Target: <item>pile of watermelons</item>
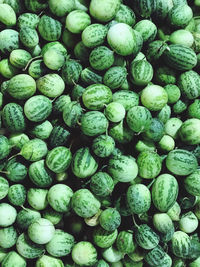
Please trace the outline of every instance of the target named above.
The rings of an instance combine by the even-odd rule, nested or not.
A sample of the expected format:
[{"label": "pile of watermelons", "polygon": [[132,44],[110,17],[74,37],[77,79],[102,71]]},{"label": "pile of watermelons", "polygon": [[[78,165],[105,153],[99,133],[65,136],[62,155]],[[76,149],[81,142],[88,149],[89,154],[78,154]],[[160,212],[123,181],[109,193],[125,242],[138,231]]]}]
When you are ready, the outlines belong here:
[{"label": "pile of watermelons", "polygon": [[28,0],[0,0],[0,267],[76,267],[81,266],[104,267],[200,267],[200,129],[200,0]]}]

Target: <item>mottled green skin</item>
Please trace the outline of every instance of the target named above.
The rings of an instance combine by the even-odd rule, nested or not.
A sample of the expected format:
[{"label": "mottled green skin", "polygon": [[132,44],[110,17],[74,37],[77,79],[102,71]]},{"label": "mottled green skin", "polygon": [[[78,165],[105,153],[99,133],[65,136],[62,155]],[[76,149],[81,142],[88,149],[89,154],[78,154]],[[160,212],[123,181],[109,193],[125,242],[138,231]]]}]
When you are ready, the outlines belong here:
[{"label": "mottled green skin", "polygon": [[103,113],[98,111],[89,111],[84,114],[81,119],[81,129],[84,134],[88,136],[96,136],[105,133],[108,127],[108,121]]},{"label": "mottled green skin", "polygon": [[200,93],[200,77],[198,73],[192,70],[184,72],[180,75],[178,81],[178,85],[180,89],[182,94],[186,96],[186,98],[190,99],[194,99],[198,97],[199,97]]},{"label": "mottled green skin", "polygon": [[0,227],[7,227],[13,225],[16,219],[17,214],[17,210],[11,205],[7,203],[3,202],[1,202],[0,205]]},{"label": "mottled green skin", "polygon": [[176,27],[185,27],[189,22],[192,19],[193,15],[192,9],[186,4],[183,3],[182,5],[175,5],[169,12],[168,17],[170,24],[175,26]]},{"label": "mottled green skin", "polygon": [[48,220],[43,218],[40,218],[33,222],[28,228],[28,235],[31,240],[35,243],[41,245],[48,243],[53,237],[55,232],[55,228],[53,224]]},{"label": "mottled green skin", "polygon": [[89,48],[93,48],[99,45],[103,44],[106,37],[108,31],[107,27],[101,24],[95,23],[94,23],[85,28],[81,35],[83,44],[87,47]]},{"label": "mottled green skin", "polygon": [[193,103],[191,103],[188,107],[188,114],[190,118],[195,118],[200,119],[200,101],[199,99],[195,99]]},{"label": "mottled green skin", "polygon": [[157,111],[162,109],[168,102],[168,95],[164,88],[158,85],[154,85],[148,85],[142,90],[141,97],[141,101],[144,106],[151,111]]},{"label": "mottled green skin", "polygon": [[191,241],[189,236],[185,233],[181,231],[176,231],[173,236],[172,239],[172,251],[175,256],[183,258],[187,256],[188,255],[190,251]]},{"label": "mottled green skin", "polygon": [[[27,201],[30,206],[36,210],[40,211],[45,209],[46,208],[48,204],[47,197],[48,190],[47,189],[37,188],[30,188],[27,193]],[[39,239],[39,236],[38,237]]]},{"label": "mottled green skin", "polygon": [[135,2],[134,0],[133,6],[134,10],[138,13],[137,14],[144,18],[148,18],[151,17],[152,13],[154,12],[156,8],[156,4],[155,1],[143,0],[136,0]]},{"label": "mottled green skin", "polygon": [[127,231],[123,231],[119,232],[118,237],[117,235],[116,245],[117,249],[122,252],[127,254],[131,253],[135,250],[136,246],[135,241],[133,239],[133,232],[128,230]]},{"label": "mottled green skin", "polygon": [[63,79],[58,74],[54,73],[49,73],[39,78],[36,83],[37,85],[37,89],[44,95],[48,97],[53,98],[60,96],[63,92],[65,88],[65,84]]},{"label": "mottled green skin", "polygon": [[8,226],[10,227],[5,227],[0,229],[0,244],[1,248],[7,249],[13,247],[16,243],[18,234],[17,233],[17,232],[13,226]]},{"label": "mottled green skin", "polygon": [[7,178],[11,181],[15,183],[19,182],[25,179],[27,175],[27,167],[19,161],[18,161],[15,159],[10,159],[12,160],[8,161],[6,166],[5,169],[7,173],[6,174]]},{"label": "mottled green skin", "polygon": [[30,224],[34,221],[39,218],[41,218],[41,216],[40,212],[37,211],[29,208],[25,208],[27,209],[22,209],[18,212],[16,220],[17,226],[21,229],[27,229]]},{"label": "mottled green skin", "polygon": [[153,118],[151,122],[150,128],[143,134],[143,138],[147,140],[148,141],[159,142],[162,138],[163,137],[165,132],[164,125],[159,119],[155,118]]},{"label": "mottled green skin", "polygon": [[66,94],[63,94],[57,98],[53,103],[53,112],[57,114],[61,114],[64,110],[64,108],[68,106],[71,102],[71,98],[70,95]]},{"label": "mottled green skin", "polygon": [[64,264],[62,260],[51,256],[45,255],[43,255],[43,256],[39,258],[36,262],[36,265],[34,266],[38,267],[42,266],[46,266],[50,265],[48,266],[60,267],[64,267]]},{"label": "mottled green skin", "polygon": [[89,7],[90,14],[97,20],[103,22],[107,22],[111,20],[116,14],[120,6],[120,0],[105,0],[101,1],[101,3],[97,0],[92,0]]},{"label": "mottled green skin", "polygon": [[114,53],[112,50],[105,46],[100,46],[98,47],[93,49],[90,54],[89,59],[90,64],[93,69],[101,71],[109,68],[113,65],[114,61]]},{"label": "mottled green skin", "polygon": [[22,148],[23,144],[29,141],[29,137],[26,134],[22,133],[13,134],[15,133],[11,134],[9,137],[9,141],[10,145],[12,145],[14,148],[15,149],[19,151]]},{"label": "mottled green skin", "polygon": [[45,157],[48,151],[46,143],[43,140],[36,138],[33,139],[24,144],[20,152],[21,155],[27,160],[32,161],[36,161],[40,160]]},{"label": "mottled green skin", "polygon": [[119,227],[121,223],[121,216],[119,212],[114,208],[108,208],[101,212],[99,219],[99,222],[102,228],[106,230],[107,231],[113,231]]},{"label": "mottled green skin", "polygon": [[149,188],[142,184],[136,184],[129,186],[129,187],[126,194],[127,203],[131,212],[135,214],[140,214],[148,211],[151,205],[151,194]]},{"label": "mottled green skin", "polygon": [[48,4],[46,3],[41,2],[38,0],[25,0],[25,7],[30,11],[36,13],[40,12],[46,8]]},{"label": "mottled green skin", "polygon": [[37,31],[35,29],[28,27],[22,27],[19,32],[19,36],[20,40],[25,47],[32,48],[36,46],[37,44],[38,46],[39,41],[39,37]]},{"label": "mottled green skin", "polygon": [[165,51],[163,55],[164,55],[164,59],[167,65],[177,70],[181,70],[184,71],[190,70],[196,66],[197,62],[197,57],[194,51],[190,48],[186,46],[177,44],[171,44],[173,45],[169,45],[169,51],[167,48]]},{"label": "mottled green skin", "polygon": [[65,15],[73,10],[75,6],[75,0],[58,0],[60,1],[54,0],[50,0],[49,3],[49,7],[52,13],[53,14],[59,17],[61,17],[65,16]]},{"label": "mottled green skin", "polygon": [[180,114],[184,112],[186,110],[188,106],[188,101],[184,99],[184,100],[179,99],[173,106],[173,112],[176,114]]},{"label": "mottled green skin", "polygon": [[58,146],[65,146],[70,136],[70,132],[62,125],[55,125],[52,131],[49,139],[49,143],[50,147],[54,148]]},{"label": "mottled green skin", "polygon": [[36,244],[30,240],[30,239],[27,235],[27,234],[22,233],[18,238],[17,240],[16,247],[18,253],[23,257],[27,259],[34,259],[39,257],[42,256],[45,251],[43,246],[41,245]]},{"label": "mottled green skin", "polygon": [[152,188],[152,200],[154,204],[154,205],[158,210],[162,212],[166,212],[173,206],[176,201],[178,194],[179,188],[178,183],[175,177],[169,174],[163,174],[159,176],[155,181]]},{"label": "mottled green skin", "polygon": [[12,29],[5,29],[0,32],[0,51],[4,54],[9,54],[12,50],[20,48],[19,47],[19,33],[16,31]]},{"label": "mottled green skin", "polygon": [[67,56],[67,49],[61,42],[57,41],[51,41],[53,42],[49,42],[45,44],[42,48],[41,53],[43,57],[44,55],[48,50],[49,49],[54,49],[58,50],[65,56]]},{"label": "mottled green skin", "polygon": [[59,71],[62,66],[64,65],[65,61],[65,55],[60,51],[58,49],[50,48],[44,53],[43,58],[44,63],[50,70]]},{"label": "mottled green skin", "polygon": [[93,84],[95,85],[91,85],[84,90],[82,97],[83,102],[86,108],[90,109],[91,110],[101,110],[104,106],[112,101],[112,93],[109,87],[106,86],[101,84]]},{"label": "mottled green skin", "polygon": [[26,267],[27,265],[25,259],[19,255],[19,254],[14,251],[11,251],[8,253],[7,254],[3,260],[1,264],[2,267],[15,267],[13,266]]},{"label": "mottled green skin", "polygon": [[60,22],[57,20],[56,20],[49,16],[45,15],[43,15],[40,19],[38,26],[38,30],[42,38],[47,41],[55,41],[59,39],[61,35],[62,26]]},{"label": "mottled green skin", "polygon": [[11,63],[11,64],[17,68],[21,69],[24,68],[32,57],[30,53],[27,51],[23,49],[17,49],[13,50],[10,54],[9,59]]},{"label": "mottled green skin", "polygon": [[76,243],[72,250],[72,255],[71,255],[74,262],[80,266],[94,266],[97,260],[97,253],[96,249],[93,245],[93,244],[87,241],[81,241],[77,243]]},{"label": "mottled green skin", "polygon": [[165,266],[161,264],[163,264],[163,259],[166,253],[165,252],[161,246],[159,245],[146,254],[144,258],[147,263],[151,266]]},{"label": "mottled green skin", "polygon": [[37,96],[33,96],[26,101],[24,107],[24,112],[26,116],[30,121],[37,122],[43,121],[51,114],[52,110],[52,103],[49,98],[42,95],[35,95]]},{"label": "mottled green skin", "polygon": [[114,66],[110,68],[109,68],[104,75],[103,79],[103,83],[107,86],[113,90],[121,87],[125,80],[127,76],[127,71],[125,67],[118,66]]},{"label": "mottled green skin", "polygon": [[39,59],[34,61],[30,64],[30,65],[28,69],[28,73],[31,77],[35,79],[39,79],[40,77],[45,75],[47,73],[47,69],[43,61],[44,60]]},{"label": "mottled green skin", "polygon": [[156,230],[163,234],[166,234],[170,232],[172,228],[174,231],[174,226],[172,221],[168,214],[166,213],[155,213],[153,217],[153,224]]},{"label": "mottled green skin", "polygon": [[129,6],[122,4],[121,4],[119,9],[116,14],[114,18],[114,20],[120,23],[125,23],[132,27],[135,23],[136,21],[136,17],[134,12]]},{"label": "mottled green skin", "polygon": [[134,61],[131,63],[131,67],[130,69],[132,77],[132,82],[137,85],[140,86],[144,86],[146,85],[152,80],[153,76],[153,68],[151,64],[148,61],[144,60],[137,60],[139,61]]},{"label": "mottled green skin", "polygon": [[69,85],[73,85],[77,83],[78,83],[82,70],[82,66],[77,60],[71,59],[67,59],[65,63],[62,68],[62,77],[66,84]]},{"label": "mottled green skin", "polygon": [[167,44],[163,41],[159,40],[155,40],[157,41],[150,42],[146,55],[147,56],[147,60],[153,63],[154,63],[161,58],[162,54],[163,54],[167,47]]},{"label": "mottled green skin", "polygon": [[29,166],[28,173],[29,177],[33,183],[37,186],[42,188],[49,187],[51,184],[53,180],[53,178],[51,172],[47,169],[45,165],[45,161],[44,160],[40,160],[33,163]]},{"label": "mottled green skin", "polygon": [[170,67],[163,65],[159,67],[155,70],[155,77],[158,83],[159,84],[163,86],[170,84],[175,84],[176,82],[176,72],[175,70],[170,68]]},{"label": "mottled green skin", "polygon": [[55,211],[60,212],[66,212],[69,210],[70,206],[70,201],[73,194],[73,193],[72,189],[68,186],[64,184],[56,184],[49,189],[47,196],[48,201],[50,205]]},{"label": "mottled green skin", "polygon": [[200,196],[200,170],[198,169],[191,174],[185,178],[184,182],[184,186],[187,192],[194,196]]},{"label": "mottled green skin", "polygon": [[31,13],[25,13],[21,14],[18,18],[17,25],[18,23],[19,28],[25,27],[36,28],[39,22],[39,16],[37,14]]},{"label": "mottled green skin", "polygon": [[78,102],[74,101],[73,101],[67,105],[63,108],[63,119],[66,125],[73,128],[77,126],[77,124],[80,120],[83,113],[83,110],[81,106]]},{"label": "mottled green skin", "polygon": [[112,122],[119,122],[123,120],[126,114],[126,113],[125,109],[123,105],[117,102],[111,102],[111,103],[107,105],[104,111],[104,113],[108,119]]},{"label": "mottled green skin", "polygon": [[88,189],[79,189],[73,194],[71,204],[72,208],[77,215],[84,218],[88,218],[93,216],[98,212],[101,205],[101,204],[95,197]]},{"label": "mottled green skin", "polygon": [[130,128],[128,128],[126,124],[122,121],[118,123],[114,123],[109,129],[109,135],[117,142],[121,144],[125,144],[129,143],[133,139],[134,133]]},{"label": "mottled green skin", "polygon": [[157,118],[162,122],[165,123],[170,119],[171,113],[171,107],[169,105],[165,105],[157,114]]},{"label": "mottled green skin", "polygon": [[132,156],[119,155],[118,157],[112,158],[108,161],[108,172],[111,176],[112,177],[118,181],[123,182],[129,182],[134,180],[137,176],[138,172],[138,168],[137,164],[135,160]]},{"label": "mottled green skin", "polygon": [[29,98],[35,93],[36,89],[36,85],[35,81],[30,75],[24,74],[18,74],[11,78],[9,82],[7,92],[14,98],[20,100],[24,100]]},{"label": "mottled green skin", "polygon": [[46,120],[44,122],[34,125],[32,129],[31,128],[30,132],[34,137],[44,140],[48,139],[53,129],[53,127],[50,121]]},{"label": "mottled green skin", "polygon": [[181,91],[180,91],[179,87],[173,84],[169,84],[164,87],[164,88],[166,91],[168,95],[168,104],[172,104],[176,103],[179,99],[181,95]]},{"label": "mottled green skin", "polygon": [[4,126],[12,133],[17,133],[22,132],[24,131],[26,127],[24,113],[23,115],[23,110],[21,106],[15,103],[9,103],[5,105],[2,112],[2,117]]},{"label": "mottled green skin", "polygon": [[116,102],[117,102],[123,105],[126,111],[127,111],[133,107],[139,105],[139,95],[136,93],[132,91],[126,90],[119,90],[113,94],[113,101]]},{"label": "mottled green skin", "polygon": [[84,68],[81,73],[81,80],[85,85],[102,84],[102,76],[101,76],[95,72],[94,71],[92,68],[88,67],[86,68]]},{"label": "mottled green skin", "polygon": [[158,245],[159,241],[159,235],[158,235],[146,224],[141,224],[137,230],[135,234],[135,238],[138,245],[143,248],[147,250],[150,250],[154,248]]},{"label": "mottled green skin", "polygon": [[93,193],[97,196],[103,197],[107,196],[111,194],[114,188],[114,182],[111,176],[104,172],[97,172],[91,177],[90,184],[90,188]]},{"label": "mottled green skin", "polygon": [[67,15],[66,20],[66,25],[65,25],[67,29],[71,32],[76,34],[80,34],[85,28],[91,24],[91,19],[89,15],[85,11],[81,10],[73,10]]},{"label": "mottled green skin", "polygon": [[157,32],[157,28],[155,24],[149,20],[143,20],[139,21],[134,27],[134,31],[135,30],[141,33],[143,38],[143,41],[146,42],[150,42],[154,40],[156,36]]},{"label": "mottled green skin", "polygon": [[189,119],[184,122],[183,123],[180,128],[179,131],[179,135],[182,141],[186,143],[191,145],[195,145],[200,144],[200,120],[195,118],[191,118],[193,119]]},{"label": "mottled green skin", "polygon": [[[13,77],[17,74],[18,74],[18,69],[11,64],[9,60],[10,59],[2,59],[0,62],[0,74],[5,78],[9,79]],[[8,81],[9,83],[9,80]]]},{"label": "mottled green skin", "polygon": [[95,245],[101,248],[107,248],[113,245],[114,242],[116,241],[118,233],[118,230],[116,229],[113,231],[107,231],[100,226],[97,226],[94,230],[92,234],[93,238],[93,241]]},{"label": "mottled green skin", "polygon": [[72,164],[71,165],[72,171],[76,177],[81,178],[86,178],[94,174],[96,171],[98,167],[98,164],[95,158],[92,156],[88,147],[83,147],[79,149],[78,149],[73,156]]},{"label": "mottled green skin", "polygon": [[156,17],[162,20],[164,20],[167,16],[169,11],[173,6],[173,0],[161,1],[163,0],[156,0],[156,4],[155,11]]},{"label": "mottled green skin", "polygon": [[116,23],[108,30],[107,39],[109,45],[112,49],[115,52],[119,55],[124,56],[126,56],[137,53],[138,51],[136,36],[134,31],[132,27],[125,23]]},{"label": "mottled green skin", "polygon": [[142,106],[135,106],[128,110],[126,121],[127,120],[128,125],[132,131],[137,132],[137,133],[144,132],[149,129],[151,123],[152,117],[152,116],[149,110],[146,108]]},{"label": "mottled green skin", "polygon": [[0,160],[6,158],[9,154],[11,151],[11,147],[9,143],[9,141],[7,137],[3,135],[0,135]]},{"label": "mottled green skin", "polygon": [[166,159],[166,166],[170,172],[171,172],[176,175],[183,176],[191,174],[192,172],[196,170],[198,165],[196,157],[190,152],[186,150],[182,149],[177,149],[170,152],[169,153]]},{"label": "mottled green skin", "polygon": [[111,155],[115,147],[115,143],[114,139],[110,136],[106,135],[100,135],[94,139],[92,145],[92,149],[95,154],[96,155],[101,158],[108,157]]},{"label": "mottled green skin", "polygon": [[75,242],[74,237],[70,234],[61,230],[57,229],[53,237],[50,241],[46,246],[46,249],[48,253],[52,256],[57,257],[63,257],[67,255],[71,252],[72,248],[73,247]]},{"label": "mottled green skin", "polygon": [[162,167],[162,163],[160,157],[156,152],[148,151],[144,151],[140,153],[137,159],[138,169],[139,167],[139,173],[140,177],[148,179],[150,179],[154,178],[159,175],[160,172]]},{"label": "mottled green skin", "polygon": [[11,6],[17,15],[18,15],[23,12],[24,8],[24,3],[19,0],[3,0],[3,3],[5,3]]},{"label": "mottled green skin", "polygon": [[63,146],[59,146],[52,149],[52,150],[48,152],[46,159],[46,163],[49,169],[56,173],[59,173],[64,171],[68,169],[70,165],[72,159],[72,155],[70,150],[67,148]]},{"label": "mottled green skin", "polygon": [[4,198],[8,193],[9,188],[9,184],[8,182],[4,177],[0,176],[0,200]]},{"label": "mottled green skin", "polygon": [[24,205],[24,204],[26,200],[26,189],[23,185],[19,184],[15,184],[9,187],[8,196],[7,194],[8,199],[11,204],[16,206],[20,206]]}]

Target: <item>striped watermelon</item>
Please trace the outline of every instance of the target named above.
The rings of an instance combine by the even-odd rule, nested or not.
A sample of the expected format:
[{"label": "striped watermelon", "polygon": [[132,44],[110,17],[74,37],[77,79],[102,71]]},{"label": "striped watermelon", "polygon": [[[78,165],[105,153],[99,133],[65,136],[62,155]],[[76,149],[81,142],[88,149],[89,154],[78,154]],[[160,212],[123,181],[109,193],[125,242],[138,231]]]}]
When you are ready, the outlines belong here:
[{"label": "striped watermelon", "polygon": [[173,206],[176,201],[178,194],[178,190],[179,190],[177,181],[175,177],[169,174],[163,174],[159,176],[158,176],[153,185],[152,190],[152,200],[155,206],[158,210],[162,212],[166,212]]},{"label": "striped watermelon", "polygon": [[184,183],[185,188],[187,192],[194,196],[200,196],[200,170],[198,169],[191,174],[185,178]]},{"label": "striped watermelon", "polygon": [[24,27],[20,29],[19,34],[20,41],[22,42],[25,47],[32,48],[36,46],[39,42],[39,37],[37,31],[35,29],[28,27]]},{"label": "striped watermelon", "polygon": [[127,231],[123,231],[119,232],[118,237],[117,235],[116,245],[117,249],[122,252],[127,254],[131,253],[135,250],[136,246],[135,242],[133,238],[133,232],[128,230]]},{"label": "striped watermelon", "polygon": [[148,61],[144,60],[139,60],[137,61],[133,61],[131,64],[131,69],[130,69],[132,77],[132,82],[137,85],[140,86],[144,86],[146,85],[152,80],[153,76],[153,70],[152,66]]},{"label": "striped watermelon", "polygon": [[45,164],[44,160],[40,160],[33,163],[29,166],[28,173],[29,177],[34,184],[39,187],[46,187],[50,186],[53,180],[52,178],[52,174],[49,171],[45,166]]},{"label": "striped watermelon", "polygon": [[166,159],[166,166],[169,171],[176,175],[184,176],[190,174],[197,169],[198,163],[196,157],[190,152],[186,150],[182,149],[176,149],[174,150],[169,152]]},{"label": "striped watermelon", "polygon": [[178,81],[178,85],[183,95],[184,95],[189,99],[193,99],[197,98],[200,94],[200,77],[198,73],[192,70],[184,72],[180,75]]},{"label": "striped watermelon", "polygon": [[13,265],[14,262],[15,266],[26,267],[27,265],[27,264],[24,258],[18,254],[18,253],[14,251],[11,251],[8,253],[7,254],[3,260],[1,264],[2,267],[9,267]]},{"label": "striped watermelon", "polygon": [[86,178],[94,174],[96,171],[98,167],[98,164],[94,157],[92,156],[88,147],[84,147],[79,149],[78,149],[74,155],[73,154],[72,166],[71,164],[72,171],[76,177],[81,178]]},{"label": "striped watermelon", "polygon": [[38,26],[38,30],[42,38],[47,41],[55,41],[59,39],[61,35],[62,26],[60,22],[57,20],[56,20],[49,16],[45,15],[43,15],[40,19]]},{"label": "striped watermelon", "polygon": [[187,257],[188,253],[189,255],[191,245],[191,241],[189,235],[181,231],[176,231],[173,236],[172,239],[172,251],[175,256],[183,258]]},{"label": "striped watermelon", "polygon": [[39,17],[38,15],[33,13],[27,13],[29,12],[25,13],[24,13],[19,16],[18,19],[17,23],[19,28],[21,28],[25,26],[28,27],[32,28],[36,28],[39,22]]},{"label": "striped watermelon", "polygon": [[185,70],[190,70],[196,66],[197,62],[197,57],[194,51],[190,48],[186,46],[179,44],[171,44],[164,52],[163,56],[165,61],[168,66],[178,70],[187,71]]},{"label": "striped watermelon", "polygon": [[3,122],[5,126],[11,133],[13,132],[15,133],[22,132],[24,131],[26,127],[24,113],[23,115],[23,110],[21,106],[15,103],[9,103],[5,105],[3,109],[2,116]]},{"label": "striped watermelon", "polygon": [[92,236],[93,234],[93,241],[95,245],[101,248],[107,248],[111,246],[112,246],[116,239],[118,234],[118,230],[116,229],[113,231],[107,231],[100,226],[97,226],[94,230]]},{"label": "striped watermelon", "polygon": [[88,67],[87,67],[83,69],[81,73],[81,79],[84,84],[89,85],[98,84],[102,84],[102,76],[95,72],[92,68]]},{"label": "striped watermelon", "polygon": [[22,233],[18,238],[17,240],[16,247],[18,253],[23,257],[27,259],[32,259],[37,258],[41,256],[42,256],[45,251],[43,246],[41,245],[36,244],[30,240],[30,238],[24,233]]},{"label": "striped watermelon", "polygon": [[12,226],[8,226],[10,227],[4,227],[0,229],[0,244],[1,248],[6,249],[8,249],[12,247],[16,244],[17,238],[18,235],[16,229]]},{"label": "striped watermelon", "polygon": [[158,235],[146,224],[141,224],[138,228],[135,234],[135,238],[138,245],[143,248],[147,250],[150,250],[154,248],[158,245],[160,239]]},{"label": "striped watermelon", "polygon": [[71,204],[72,208],[78,216],[85,218],[88,218],[94,216],[98,211],[101,205],[101,204],[95,197],[88,189],[79,189],[74,193],[72,197]]}]

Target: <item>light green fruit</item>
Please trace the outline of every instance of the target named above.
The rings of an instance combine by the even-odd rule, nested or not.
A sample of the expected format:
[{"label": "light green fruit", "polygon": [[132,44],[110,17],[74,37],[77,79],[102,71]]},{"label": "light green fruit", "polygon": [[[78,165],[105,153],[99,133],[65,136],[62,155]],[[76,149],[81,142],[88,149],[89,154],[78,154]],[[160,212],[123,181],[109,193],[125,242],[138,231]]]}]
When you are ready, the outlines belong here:
[{"label": "light green fruit", "polygon": [[35,243],[38,244],[45,244],[49,242],[52,239],[55,232],[55,229],[53,225],[50,221],[46,219],[41,218],[39,219],[38,219],[29,226],[28,231],[29,238]]},{"label": "light green fruit", "polygon": [[124,106],[121,104],[117,102],[113,102],[109,104],[106,107],[104,112],[106,117],[108,117],[106,118],[112,122],[119,122],[123,119],[124,119],[126,111],[125,110]]},{"label": "light green fruit", "polygon": [[49,69],[54,70],[58,70],[63,66],[65,61],[65,57],[62,52],[57,49],[51,48],[44,53],[43,58],[44,63]]},{"label": "light green fruit", "polygon": [[9,184],[8,182],[4,177],[0,176],[0,200],[4,198],[8,193],[9,188]]},{"label": "light green fruit", "polygon": [[0,22],[1,22],[7,26],[14,26],[16,23],[16,14],[13,8],[9,5],[4,3],[5,4],[1,3],[0,4]]},{"label": "light green fruit", "polygon": [[71,32],[77,34],[82,32],[85,28],[91,24],[91,20],[89,15],[85,12],[81,10],[75,10],[71,12],[70,12],[66,18],[66,28]]},{"label": "light green fruit", "polygon": [[0,203],[0,227],[6,227],[11,225],[15,222],[17,214],[17,212],[15,208],[9,204],[5,203]]},{"label": "light green fruit", "polygon": [[120,7],[121,1],[119,0],[100,0],[102,1],[96,0],[92,0],[90,3],[89,10],[91,15],[97,20],[103,22],[107,22],[113,19]]},{"label": "light green fruit", "polygon": [[172,44],[180,44],[185,45],[189,47],[191,47],[192,46],[194,42],[194,38],[192,33],[190,31],[182,29],[175,31],[170,35],[169,40]]},{"label": "light green fruit", "polygon": [[128,25],[124,23],[117,23],[109,29],[107,36],[107,39],[110,46],[116,53],[120,55],[125,56],[132,54],[136,50],[137,46],[135,33],[134,32],[132,28]]},{"label": "light green fruit", "polygon": [[49,7],[50,9],[53,14],[59,17],[63,17],[64,16],[68,13],[72,11],[75,7],[75,0],[50,0],[48,1]]},{"label": "light green fruit", "polygon": [[158,85],[148,85],[147,87],[142,90],[141,99],[142,104],[147,108],[152,111],[156,111],[160,110],[167,104],[168,100],[168,95],[164,88]]},{"label": "light green fruit", "polygon": [[47,206],[48,205],[47,196],[48,190],[44,189],[36,188],[30,188],[27,193],[27,200],[30,206],[36,210],[44,210]]},{"label": "light green fruit", "polygon": [[18,72],[17,68],[11,64],[9,60],[7,59],[2,59],[0,62],[0,74],[5,78],[9,79],[16,75]]},{"label": "light green fruit", "polygon": [[86,241],[82,241],[75,244],[75,245],[72,250],[72,258],[74,262],[80,266],[94,266],[97,260],[97,253],[96,249],[92,244],[92,243]]},{"label": "light green fruit", "polygon": [[168,152],[174,149],[175,147],[175,143],[174,139],[170,136],[168,135],[164,135],[159,142],[159,146],[163,151]]},{"label": "light green fruit", "polygon": [[192,211],[190,211],[188,212],[184,214],[183,213],[179,221],[179,226],[180,230],[184,232],[189,234],[193,232],[197,229],[199,222],[198,224],[198,219]]}]

